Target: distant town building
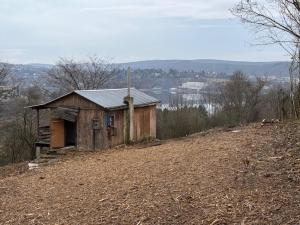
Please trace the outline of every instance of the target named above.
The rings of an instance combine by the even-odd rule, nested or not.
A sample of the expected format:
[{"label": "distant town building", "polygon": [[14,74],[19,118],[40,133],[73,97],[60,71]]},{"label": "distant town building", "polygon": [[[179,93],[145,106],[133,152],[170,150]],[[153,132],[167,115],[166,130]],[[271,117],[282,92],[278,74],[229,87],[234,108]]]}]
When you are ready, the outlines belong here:
[{"label": "distant town building", "polygon": [[186,82],[185,84],[184,82],[180,88],[187,89],[200,90],[206,87],[207,85],[207,83],[203,82]]}]

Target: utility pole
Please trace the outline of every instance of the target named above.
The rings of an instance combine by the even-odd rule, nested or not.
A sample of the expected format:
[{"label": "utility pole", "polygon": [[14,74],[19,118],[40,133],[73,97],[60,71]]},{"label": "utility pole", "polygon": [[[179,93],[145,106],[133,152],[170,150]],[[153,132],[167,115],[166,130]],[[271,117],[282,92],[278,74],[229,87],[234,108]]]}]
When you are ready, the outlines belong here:
[{"label": "utility pole", "polygon": [[131,69],[132,68],[128,67],[127,74],[127,82],[128,90],[127,95],[124,99],[124,102],[128,105],[128,109],[125,116],[125,142],[128,144],[132,143],[134,140],[134,105],[133,101],[134,101],[133,97],[131,95]]},{"label": "utility pole", "polygon": [[131,69],[129,65],[127,72],[127,81],[128,93],[128,97],[130,97],[131,93],[130,94],[131,82]]}]

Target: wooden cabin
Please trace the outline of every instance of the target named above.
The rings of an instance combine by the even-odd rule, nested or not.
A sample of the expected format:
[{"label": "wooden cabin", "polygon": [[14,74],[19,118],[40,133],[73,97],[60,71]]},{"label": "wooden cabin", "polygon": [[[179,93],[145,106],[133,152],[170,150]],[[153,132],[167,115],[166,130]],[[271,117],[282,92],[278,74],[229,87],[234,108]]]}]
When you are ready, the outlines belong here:
[{"label": "wooden cabin", "polygon": [[[51,148],[61,148],[69,146],[74,146],[78,149],[83,150],[90,150],[103,149],[130,142],[139,142],[146,139],[156,138],[156,106],[160,101],[134,88],[129,89],[125,88],[123,89],[82,90],[77,90],[43,104],[32,106],[30,108],[37,110],[38,140],[37,144],[44,145],[49,144]],[[39,112],[46,109],[50,110],[50,138],[49,143],[42,141],[44,134],[47,133],[46,128],[39,126]],[[130,110],[130,101],[132,104],[132,110]]]}]

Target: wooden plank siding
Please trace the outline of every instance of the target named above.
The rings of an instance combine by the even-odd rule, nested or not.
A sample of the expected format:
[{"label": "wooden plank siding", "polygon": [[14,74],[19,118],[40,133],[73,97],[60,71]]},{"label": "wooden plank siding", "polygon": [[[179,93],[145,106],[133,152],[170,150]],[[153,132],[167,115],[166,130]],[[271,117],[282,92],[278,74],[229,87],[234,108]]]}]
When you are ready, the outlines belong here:
[{"label": "wooden plank siding", "polygon": [[150,135],[152,138],[156,138],[157,125],[156,122],[156,105],[148,107],[150,108]]},{"label": "wooden plank siding", "polygon": [[155,138],[156,136],[156,106],[146,106],[148,107],[136,108],[134,110],[134,140],[137,142],[146,139],[151,138]]},{"label": "wooden plank siding", "polygon": [[[61,98],[47,105],[52,110],[58,107],[75,107],[79,108],[76,124],[76,148],[82,150],[90,150],[94,149],[94,141],[96,149],[103,149],[119,145],[125,143],[125,120],[124,120],[127,109],[122,109],[111,111],[106,111],[96,104],[76,94],[72,94]],[[135,133],[134,140],[137,142],[150,137],[156,137],[156,105],[134,108],[134,127]],[[115,136],[109,136],[108,133],[105,118],[107,113],[110,115],[114,116]],[[100,129],[93,131],[92,120],[97,119],[100,123]],[[95,140],[93,139],[95,134]]]},{"label": "wooden plank siding", "polygon": [[48,104],[47,107],[51,108],[60,107],[58,106],[75,107],[80,107],[80,109],[99,109],[100,107],[96,104],[78,95],[73,93],[73,94],[60,98],[53,102]]},{"label": "wooden plank siding", "polygon": [[93,119],[97,119],[99,120],[101,125],[100,130],[96,130],[95,133],[96,137],[95,138],[95,142],[99,143],[94,147],[97,149],[105,148],[106,144],[105,136],[104,131],[105,131],[104,118],[104,111],[95,109],[96,110],[80,110],[79,113],[77,121],[77,148],[81,150],[90,150],[94,149],[93,134],[92,121]]},{"label": "wooden plank siding", "polygon": [[110,146],[114,146],[118,145],[123,144],[125,139],[124,138],[124,110],[116,110],[111,112],[111,115],[113,115],[115,119],[114,120],[114,126],[116,130],[116,135],[111,137],[112,138],[110,143]]},{"label": "wooden plank siding", "polygon": [[109,114],[114,116],[115,119],[114,124],[116,131],[116,136],[108,136],[107,128],[105,122],[105,112],[99,109],[97,110],[80,110],[77,122],[77,139],[78,143],[77,147],[82,150],[87,149],[94,149],[93,137],[92,120],[97,119],[99,120],[101,125],[101,129],[95,131],[96,149],[103,149],[118,145],[124,143],[124,133],[123,110],[114,111],[109,113]]}]

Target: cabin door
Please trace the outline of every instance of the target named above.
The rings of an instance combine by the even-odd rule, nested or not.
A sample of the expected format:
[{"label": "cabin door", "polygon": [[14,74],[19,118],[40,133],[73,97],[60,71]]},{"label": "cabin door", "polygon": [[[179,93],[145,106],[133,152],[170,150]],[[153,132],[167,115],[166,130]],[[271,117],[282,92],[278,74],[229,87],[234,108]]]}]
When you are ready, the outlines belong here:
[{"label": "cabin door", "polygon": [[54,148],[60,148],[65,147],[65,129],[64,120],[60,119],[56,119],[51,121],[51,147]]}]

